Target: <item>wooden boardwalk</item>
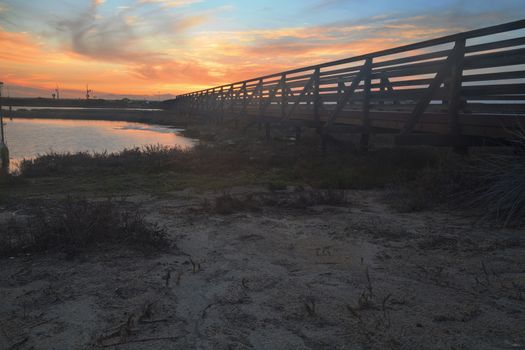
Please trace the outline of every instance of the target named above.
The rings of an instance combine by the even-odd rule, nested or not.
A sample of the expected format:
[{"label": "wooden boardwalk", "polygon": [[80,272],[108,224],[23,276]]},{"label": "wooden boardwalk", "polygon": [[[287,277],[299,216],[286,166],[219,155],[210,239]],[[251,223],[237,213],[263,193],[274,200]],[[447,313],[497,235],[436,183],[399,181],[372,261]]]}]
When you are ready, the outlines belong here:
[{"label": "wooden boardwalk", "polygon": [[270,127],[283,126],[310,127],[317,128],[323,136],[337,133],[361,133],[361,145],[366,148],[370,133],[395,133],[397,144],[425,144],[455,146],[482,144],[508,139],[513,131],[525,125],[525,20],[513,22],[466,32],[359,56],[278,73],[177,96],[170,104],[178,113],[238,122],[258,121]]}]

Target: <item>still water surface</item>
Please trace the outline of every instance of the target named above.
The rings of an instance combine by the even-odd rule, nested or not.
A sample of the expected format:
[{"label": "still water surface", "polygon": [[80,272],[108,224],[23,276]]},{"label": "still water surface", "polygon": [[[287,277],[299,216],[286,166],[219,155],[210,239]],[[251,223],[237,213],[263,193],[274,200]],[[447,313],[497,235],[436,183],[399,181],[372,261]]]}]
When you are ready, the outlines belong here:
[{"label": "still water surface", "polygon": [[40,154],[51,152],[63,153],[68,152],[90,151],[101,152],[115,152],[132,147],[156,144],[186,148],[192,147],[196,141],[179,135],[178,130],[164,126],[127,122],[113,121],[63,120],[54,119],[4,119],[6,141],[10,151],[11,162],[14,167],[23,158],[33,158]]}]

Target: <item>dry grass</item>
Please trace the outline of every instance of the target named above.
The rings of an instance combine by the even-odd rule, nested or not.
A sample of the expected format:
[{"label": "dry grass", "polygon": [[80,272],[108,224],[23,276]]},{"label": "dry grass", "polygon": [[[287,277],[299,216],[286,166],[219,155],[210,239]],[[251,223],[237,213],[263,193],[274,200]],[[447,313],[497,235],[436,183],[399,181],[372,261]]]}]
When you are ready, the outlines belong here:
[{"label": "dry grass", "polygon": [[204,200],[201,206],[204,211],[215,213],[221,215],[228,215],[239,212],[248,211],[254,212],[261,211],[264,207],[268,207],[286,209],[304,209],[315,206],[320,205],[343,207],[348,206],[349,202],[344,190],[300,190],[293,192],[286,191],[279,193],[253,193],[246,195],[239,195],[235,196],[229,193],[224,193],[214,198],[212,202]]},{"label": "dry grass", "polygon": [[82,199],[68,198],[64,201],[52,204],[48,203],[35,209],[30,209],[26,218],[17,220],[11,219],[7,225],[0,226],[0,256],[11,256],[23,253],[31,253],[50,250],[54,250],[64,252],[71,256],[80,251],[101,245],[116,244],[138,249],[158,249],[167,246],[166,230],[155,225],[147,222],[137,207],[129,208],[125,207],[123,203],[109,199],[104,201],[89,201]]},{"label": "dry grass", "polygon": [[464,198],[471,198],[473,190],[479,186],[479,181],[476,176],[477,172],[465,159],[460,159],[456,156],[452,155],[448,155],[432,166],[421,169],[410,176],[406,176],[402,174],[393,178],[392,182],[387,186],[387,198],[393,206],[393,207],[402,212],[411,212],[427,210],[443,205],[452,206],[467,206]]},{"label": "dry grass", "polygon": [[[309,186],[319,189],[357,189],[388,188],[393,205],[402,211],[419,211],[446,204],[461,205],[472,208],[488,208],[487,215],[508,224],[525,213],[524,204],[525,181],[523,177],[525,164],[523,152],[512,155],[483,156],[481,160],[461,158],[447,150],[424,147],[379,148],[366,153],[351,151],[340,153],[323,154],[316,143],[306,139],[296,146],[284,141],[268,143],[262,142],[252,135],[247,137],[217,134],[220,141],[200,145],[190,150],[153,146],[125,150],[119,153],[45,154],[33,160],[26,160],[21,163],[19,181],[34,178],[57,177],[81,178],[86,181],[100,181],[100,176],[133,176],[134,181],[140,181],[135,188],[142,188],[145,183],[156,187],[154,176],[160,177],[159,183],[163,190],[185,186],[202,187],[217,183],[217,189],[253,184],[257,185],[266,184],[271,191],[279,192],[290,186]],[[213,204],[217,213],[228,213],[244,210],[252,210],[260,204],[225,195]],[[312,198],[310,194],[288,202],[290,206],[307,207],[310,203],[327,204],[345,201],[335,198]],[[522,133],[517,139],[517,149],[525,147]],[[179,183],[172,184],[175,174],[184,177]]]},{"label": "dry grass", "polygon": [[126,171],[133,172],[150,172],[161,171],[184,163],[185,159],[186,151],[178,148],[171,148],[158,145],[151,145],[138,148],[126,149],[120,152],[115,153],[99,152],[58,153],[52,152],[39,156],[33,159],[25,159],[20,162],[19,169],[19,174],[23,177],[28,178],[35,177],[88,175],[106,173],[121,173]]},{"label": "dry grass", "polygon": [[286,143],[261,144],[252,139],[240,139],[211,145],[201,145],[189,150],[153,146],[125,150],[119,153],[89,153],[63,154],[51,153],[40,156],[35,159],[22,161],[20,165],[20,175],[24,178],[31,178],[57,176],[89,176],[105,174],[151,173],[168,172],[203,175],[243,174],[244,177],[259,178],[265,176],[270,179],[270,186],[274,185],[276,190],[283,189],[288,184],[304,183],[319,188],[332,189],[371,188],[384,186],[396,177],[413,178],[417,172],[426,167],[432,167],[437,163],[438,155],[435,150],[425,148],[421,149],[398,148],[392,149],[383,149],[363,154],[356,151],[343,154],[324,155],[317,146],[310,144],[291,146]]},{"label": "dry grass", "polygon": [[515,133],[514,145],[515,143],[515,152],[512,154],[496,154],[480,159],[476,169],[479,173],[478,177],[482,185],[478,189],[474,191],[472,205],[484,208],[487,217],[499,221],[505,226],[516,223],[523,223],[525,216],[525,131]]}]

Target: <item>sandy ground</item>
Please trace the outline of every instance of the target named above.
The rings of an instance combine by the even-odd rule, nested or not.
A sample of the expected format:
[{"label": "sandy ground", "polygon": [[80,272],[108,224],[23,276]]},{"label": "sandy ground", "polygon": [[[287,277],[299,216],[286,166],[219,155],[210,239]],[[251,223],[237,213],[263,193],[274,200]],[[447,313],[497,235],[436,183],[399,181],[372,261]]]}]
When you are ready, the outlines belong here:
[{"label": "sandy ground", "polygon": [[[202,199],[189,190],[165,198],[138,197],[151,220],[165,225],[177,247],[165,253],[146,256],[130,251],[101,248],[72,260],[56,255],[17,257],[0,261],[0,349],[291,349],[525,349],[525,236],[523,231],[493,228],[470,218],[443,212],[398,213],[385,204],[382,192],[352,191],[348,193],[349,205],[345,207],[315,206],[304,210],[266,207],[261,211],[219,215],[188,209],[193,205],[197,207]],[[236,192],[256,191],[244,188]]]}]

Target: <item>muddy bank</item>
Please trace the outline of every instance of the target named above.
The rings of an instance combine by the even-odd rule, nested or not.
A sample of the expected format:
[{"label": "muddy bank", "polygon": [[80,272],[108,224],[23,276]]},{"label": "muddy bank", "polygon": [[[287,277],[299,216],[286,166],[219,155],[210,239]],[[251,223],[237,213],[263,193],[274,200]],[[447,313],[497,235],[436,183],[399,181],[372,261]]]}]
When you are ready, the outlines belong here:
[{"label": "muddy bank", "polygon": [[[310,204],[303,208],[284,205],[295,192],[291,190],[269,192],[263,188],[241,187],[228,190],[233,197],[254,199],[262,193],[276,199],[252,210],[238,210],[222,216],[209,208],[219,193],[184,190],[157,197],[142,195],[128,197],[127,201],[141,202],[149,220],[165,226],[173,246],[169,251],[147,256],[124,249],[97,249],[68,261],[59,254],[29,255],[3,259],[0,275],[1,317],[0,348],[39,349],[103,348],[124,349],[414,349],[476,349],[519,348],[525,346],[524,302],[525,284],[525,260],[523,231],[494,228],[456,213],[433,211],[417,213],[398,213],[385,203],[383,191],[346,191],[346,201],[335,206]],[[2,220],[18,214],[5,208]]]}]

